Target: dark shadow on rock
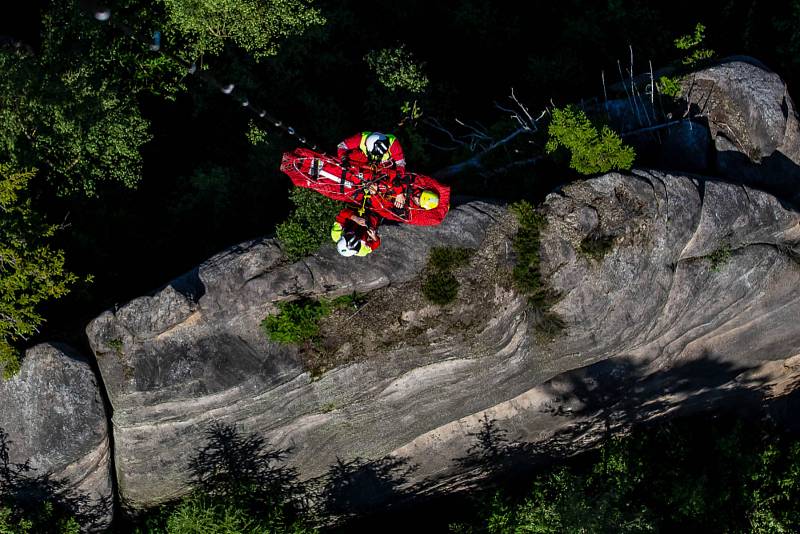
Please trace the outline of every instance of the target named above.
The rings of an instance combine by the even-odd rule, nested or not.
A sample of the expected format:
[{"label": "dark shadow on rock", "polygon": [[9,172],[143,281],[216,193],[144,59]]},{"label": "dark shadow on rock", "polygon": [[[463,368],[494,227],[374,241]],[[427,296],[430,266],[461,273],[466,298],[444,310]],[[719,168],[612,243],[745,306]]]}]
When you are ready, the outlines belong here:
[{"label": "dark shadow on rock", "polygon": [[785,209],[797,212],[800,205],[800,167],[781,152],[776,151],[757,162],[752,161],[747,155],[735,150],[717,151],[715,164],[717,172],[727,181],[743,185],[772,194],[777,198]]},{"label": "dark shadow on rock", "polygon": [[381,508],[406,499],[415,492],[405,487],[409,481],[409,476],[418,468],[402,458],[385,457],[375,460],[369,460],[358,458],[345,462],[339,459],[319,481],[321,485],[321,509],[325,515],[343,519],[368,515]]},{"label": "dark shadow on rock", "polygon": [[205,286],[199,276],[199,267],[196,267],[190,271],[171,281],[169,285],[179,293],[183,295],[192,302],[199,302],[200,298],[205,294]]},{"label": "dark shadow on rock", "polygon": [[53,477],[51,473],[39,474],[30,465],[30,459],[21,464],[10,462],[8,434],[0,427],[0,505],[11,510],[8,523],[17,523],[22,517],[33,521],[33,532],[60,532],[59,522],[71,517],[85,530],[95,530],[107,526],[111,517],[112,501],[110,497],[96,498],[76,492],[67,480]]},{"label": "dark shadow on rock", "polygon": [[[629,357],[607,360],[558,376],[543,386],[555,400],[541,412],[556,417],[541,428],[528,429],[528,435],[534,432],[551,432],[547,438],[533,443],[515,436],[498,421],[485,416],[477,430],[468,434],[471,443],[464,456],[452,459],[457,469],[444,478],[426,479],[408,486],[408,463],[391,459],[374,462],[359,460],[334,466],[329,473],[331,482],[324,500],[330,512],[351,521],[337,525],[337,532],[374,532],[447,531],[447,523],[436,523],[436,518],[463,517],[465,509],[475,509],[497,486],[526,488],[535,470],[600,445],[613,433],[628,430],[632,425],[651,424],[657,420],[723,409],[758,413],[765,399],[764,379],[745,377],[749,368],[726,361],[706,351],[697,359],[678,363],[666,370],[651,372],[647,362],[641,363]],[[783,409],[788,417],[791,405]]]},{"label": "dark shadow on rock", "polygon": [[467,434],[475,441],[467,450],[467,454],[454,460],[467,474],[481,478],[504,472],[519,466],[540,452],[535,444],[509,440],[507,431],[498,427],[496,420],[484,416],[479,431]]},{"label": "dark shadow on rock", "polygon": [[242,434],[234,426],[222,423],[214,423],[206,429],[207,442],[189,462],[193,488],[205,495],[236,500],[239,504],[254,509],[268,509],[275,505],[290,505],[295,508],[303,507],[305,503],[301,502],[306,490],[298,480],[298,471],[283,464],[291,449],[269,449],[264,439],[256,434]]},{"label": "dark shadow on rock", "polygon": [[581,439],[589,429],[586,420],[599,422],[606,433],[627,428],[635,424],[648,422],[662,415],[676,416],[699,412],[721,407],[723,398],[726,409],[732,406],[755,407],[761,406],[765,399],[765,379],[743,377],[750,367],[738,365],[718,357],[706,350],[699,358],[680,363],[669,369],[647,374],[642,365],[629,358],[606,360],[558,378],[547,386],[558,400],[550,409],[551,414],[585,421],[573,429],[567,429],[554,436],[555,450],[564,449],[569,443]]},{"label": "dark shadow on rock", "polygon": [[705,351],[699,359],[681,363],[670,369],[647,374],[643,365],[625,357],[603,361],[557,377],[544,386],[554,400],[542,412],[566,420],[547,438],[534,443],[509,437],[509,433],[495,420],[484,417],[480,430],[468,435],[474,440],[465,456],[453,459],[461,469],[460,482],[468,485],[480,482],[481,487],[490,487],[498,481],[507,481],[509,477],[520,477],[534,467],[550,463],[589,449],[614,433],[628,429],[633,425],[649,423],[662,416],[676,417],[715,409],[737,407],[759,409],[765,401],[764,379],[743,377],[748,368],[722,360]]}]

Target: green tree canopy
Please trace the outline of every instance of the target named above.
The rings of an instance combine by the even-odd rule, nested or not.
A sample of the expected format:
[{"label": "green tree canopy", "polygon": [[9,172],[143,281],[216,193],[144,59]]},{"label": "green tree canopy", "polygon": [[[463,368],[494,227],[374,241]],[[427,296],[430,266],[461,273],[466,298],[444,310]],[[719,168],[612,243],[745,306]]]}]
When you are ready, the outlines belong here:
[{"label": "green tree canopy", "polygon": [[57,231],[58,226],[45,223],[31,207],[31,199],[26,196],[28,183],[34,173],[30,171],[21,171],[8,164],[0,164],[0,365],[4,365],[4,373],[7,377],[17,371],[19,362],[13,343],[32,335],[43,320],[36,307],[44,301],[64,296],[77,277],[64,269],[64,251],[52,249],[46,242]]},{"label": "green tree canopy", "polygon": [[322,24],[326,21],[317,9],[311,8],[309,0],[162,0],[167,12],[168,29],[178,32],[185,39],[187,49],[194,58],[205,54],[216,55],[222,51],[227,41],[231,41],[252,54],[256,61],[277,53],[279,39],[300,34],[310,26]]},{"label": "green tree canopy", "polygon": [[619,136],[607,126],[602,126],[600,133],[582,110],[570,105],[562,109],[556,108],[552,110],[552,118],[548,129],[549,139],[546,145],[546,152],[552,153],[562,146],[569,150],[571,154],[570,167],[582,174],[591,174],[607,172],[613,169],[630,169],[635,159],[635,152],[633,148],[624,144]]},{"label": "green tree canopy", "polygon": [[90,54],[75,56],[69,47],[56,50],[47,37],[58,33],[52,28],[65,20],[52,14],[44,20],[46,28],[42,53],[37,55],[23,47],[7,47],[0,50],[0,133],[0,158],[22,167],[38,166],[60,193],[83,192],[91,196],[95,194],[98,182],[115,181],[132,188],[139,182],[142,165],[140,147],[150,139],[148,123],[141,115],[130,86],[122,86]]}]

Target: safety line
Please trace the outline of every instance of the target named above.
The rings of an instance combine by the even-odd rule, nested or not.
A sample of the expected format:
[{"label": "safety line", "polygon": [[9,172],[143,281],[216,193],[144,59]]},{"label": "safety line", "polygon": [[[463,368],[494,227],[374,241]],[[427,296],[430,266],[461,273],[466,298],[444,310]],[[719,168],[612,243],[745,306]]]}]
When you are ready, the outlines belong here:
[{"label": "safety line", "polygon": [[316,150],[318,145],[308,143],[306,137],[299,135],[292,126],[288,125],[274,117],[268,111],[253,104],[245,94],[240,96],[235,92],[236,86],[232,83],[221,83],[209,73],[198,69],[196,63],[190,63],[174,55],[162,50],[160,41],[161,37],[160,31],[153,32],[151,41],[146,41],[136,36],[132,28],[121,22],[116,22],[112,17],[111,9],[105,7],[94,10],[93,16],[95,20],[102,22],[119,29],[135,42],[148,45],[152,51],[156,52],[184,66],[187,73],[198,77],[224,94],[232,97],[243,107],[259,118],[268,121],[274,127],[297,139],[299,143],[308,147],[312,150]]}]

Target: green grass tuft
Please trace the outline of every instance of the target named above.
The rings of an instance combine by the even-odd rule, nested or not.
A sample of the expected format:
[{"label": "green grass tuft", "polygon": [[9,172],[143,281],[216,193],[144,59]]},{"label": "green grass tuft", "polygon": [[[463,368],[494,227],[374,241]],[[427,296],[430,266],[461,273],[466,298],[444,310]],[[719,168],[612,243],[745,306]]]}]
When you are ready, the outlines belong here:
[{"label": "green grass tuft", "polygon": [[282,302],[278,304],[279,313],[265,318],[261,324],[270,339],[283,344],[295,344],[310,341],[315,341],[319,336],[319,322],[337,308],[349,308],[358,309],[366,303],[365,295],[354,292],[352,294],[340,296],[332,300],[320,299],[319,301],[311,299],[302,299],[290,302]]},{"label": "green grass tuft", "polygon": [[709,257],[711,264],[711,272],[719,272],[724,265],[731,259],[732,255],[732,248],[728,245],[724,245],[710,254]]},{"label": "green grass tuft", "polygon": [[445,305],[454,301],[458,293],[459,283],[452,272],[452,270],[466,265],[474,250],[454,247],[436,247],[431,250],[428,261],[427,272],[422,287],[423,294],[427,300],[438,305]]},{"label": "green grass tuft", "polygon": [[319,336],[319,320],[326,316],[330,311],[330,306],[325,302],[310,300],[301,300],[290,302],[284,302],[277,304],[280,311],[277,315],[268,316],[263,320],[262,326],[271,340],[284,344],[300,343],[305,341],[312,340]]},{"label": "green grass tuft", "polygon": [[431,302],[438,305],[444,305],[454,301],[458,293],[459,283],[453,274],[448,271],[435,271],[428,274],[423,283],[422,290],[425,297]]}]

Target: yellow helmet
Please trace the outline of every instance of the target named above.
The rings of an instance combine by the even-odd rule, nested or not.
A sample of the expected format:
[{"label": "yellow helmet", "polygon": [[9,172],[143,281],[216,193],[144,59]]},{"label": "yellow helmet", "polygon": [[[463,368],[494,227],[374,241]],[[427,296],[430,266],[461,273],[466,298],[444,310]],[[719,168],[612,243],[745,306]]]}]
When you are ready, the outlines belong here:
[{"label": "yellow helmet", "polygon": [[433,209],[437,207],[439,203],[439,198],[438,194],[432,191],[428,190],[424,190],[420,195],[419,200],[419,204],[423,209],[428,210]]}]

